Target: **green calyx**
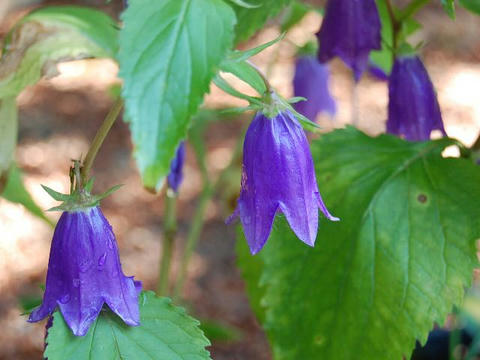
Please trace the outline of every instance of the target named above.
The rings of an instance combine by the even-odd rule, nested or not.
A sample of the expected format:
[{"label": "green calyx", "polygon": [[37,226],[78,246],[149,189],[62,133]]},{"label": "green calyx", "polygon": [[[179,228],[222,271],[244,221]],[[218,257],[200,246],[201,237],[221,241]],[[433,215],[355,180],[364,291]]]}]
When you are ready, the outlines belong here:
[{"label": "green calyx", "polygon": [[93,179],[92,177],[82,189],[76,189],[70,194],[64,194],[56,191],[46,186],[42,185],[43,189],[54,199],[63,203],[60,205],[49,209],[46,211],[66,211],[70,212],[77,211],[81,211],[93,207],[98,206],[101,200],[105,198],[120,188],[123,185],[117,185],[111,188],[102,194],[96,195],[90,194],[93,186]]},{"label": "green calyx", "polygon": [[316,132],[319,127],[318,125],[296,111],[291,104],[301,101],[305,101],[306,99],[302,97],[295,97],[287,100],[279,95],[273,91],[272,91],[263,95],[261,106],[259,109],[263,114],[269,118],[273,118],[282,112],[288,111],[292,113],[302,125],[305,129],[312,132]]},{"label": "green calyx", "polygon": [[82,165],[80,160],[73,160],[73,164],[70,170],[70,194],[66,194],[60,193],[46,186],[42,185],[43,189],[54,199],[63,203],[61,205],[48,209],[48,211],[67,211],[69,212],[85,210],[92,207],[98,206],[101,200],[108,196],[120,188],[123,185],[117,185],[111,188],[102,194],[96,195],[91,194],[92,189],[93,187],[94,179],[90,178],[88,181],[84,182],[81,174]]}]

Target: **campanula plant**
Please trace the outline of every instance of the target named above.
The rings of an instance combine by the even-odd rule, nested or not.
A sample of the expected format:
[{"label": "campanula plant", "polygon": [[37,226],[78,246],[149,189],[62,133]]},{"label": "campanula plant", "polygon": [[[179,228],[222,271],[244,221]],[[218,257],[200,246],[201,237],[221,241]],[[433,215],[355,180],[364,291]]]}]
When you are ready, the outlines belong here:
[{"label": "campanula plant", "polygon": [[55,199],[65,201],[54,210],[62,210],[63,212],[56,226],[51,246],[46,285],[42,304],[30,314],[28,321],[37,322],[52,314],[58,307],[65,321],[75,336],[84,336],[98,316],[104,304],[124,321],[126,325],[135,326],[140,325],[138,298],[143,284],[123,274],[116,241],[112,228],[99,207],[99,201],[108,194],[97,196],[90,194],[91,183],[85,188],[78,187],[71,195],[60,194],[50,189],[45,188]]},{"label": "campanula plant", "polygon": [[175,192],[179,192],[178,191],[183,179],[183,169],[185,158],[185,143],[183,140],[179,145],[176,151],[175,156],[171,162],[170,167],[170,171],[167,177],[168,187]]},{"label": "campanula plant", "polygon": [[301,101],[295,104],[295,109],[300,113],[312,121],[314,121],[319,113],[324,112],[333,117],[336,114],[337,108],[335,100],[331,95],[329,86],[330,72],[328,65],[319,63],[317,59],[313,56],[300,56],[296,59],[295,68],[295,73],[293,83],[294,95],[298,97],[305,97],[306,101]]},{"label": "campanula plant", "polygon": [[433,130],[440,130],[443,135],[446,135],[442,119],[440,108],[434,88],[426,69],[419,57],[415,55],[404,55],[396,58],[388,83],[389,95],[387,128],[387,132],[401,136],[410,141],[422,141],[430,139],[430,135]]},{"label": "campanula plant", "polygon": [[243,149],[243,159],[241,189],[237,207],[233,215],[240,218],[251,253],[256,254],[263,248],[270,234],[276,214],[280,213],[284,214],[292,229],[301,241],[314,247],[318,226],[318,208],[329,220],[336,221],[340,220],[330,214],[321,197],[315,175],[313,162],[307,138],[303,129],[296,117],[288,108],[284,108],[281,102],[277,100],[277,94],[267,94],[267,104],[265,109],[256,114],[246,133]]},{"label": "campanula plant", "polygon": [[[0,59],[0,196],[33,209],[14,160],[18,128],[17,97],[26,87],[57,73],[56,64],[73,59],[108,58],[118,63],[118,78],[111,92],[113,104],[81,160],[75,160],[70,173],[71,187],[68,195],[44,188],[60,205],[52,210],[62,211],[52,239],[43,298],[28,316],[30,323],[48,319],[43,358],[50,360],[81,359],[212,359],[208,349],[225,331],[209,321],[201,325],[176,305],[190,303],[192,294],[213,304],[228,303],[211,275],[219,268],[209,266],[217,253],[215,245],[221,243],[229,260],[237,257],[251,306],[272,348],[259,350],[277,360],[390,360],[409,359],[416,341],[424,342],[434,324],[443,324],[452,308],[460,306],[478,260],[476,243],[480,235],[480,168],[472,163],[480,151],[480,135],[471,150],[454,138],[429,139],[433,129],[446,135],[434,85],[416,52],[421,48],[407,43],[423,23],[419,9],[432,2],[424,0],[325,0],[145,0],[113,1],[91,0],[103,4],[115,18],[96,8],[73,6],[40,6],[22,17],[3,38]],[[147,232],[127,228],[125,240],[149,252],[149,260],[133,256],[122,267],[115,235],[99,204],[109,193],[93,195],[91,175],[97,153],[123,111],[130,131],[132,155],[139,169],[137,188],[142,186],[152,194],[141,196],[135,191],[113,200],[130,199],[128,211],[154,224]],[[336,103],[328,88],[337,56],[352,70],[355,85],[366,70],[389,85],[387,132],[400,136],[372,136],[352,127],[328,130],[313,122],[320,112],[345,115],[345,101]],[[227,230],[222,225],[202,238],[205,223],[232,214],[240,220],[238,242],[223,232],[216,243],[211,236]],[[366,81],[364,86],[355,86],[351,97],[352,120],[361,110],[356,94],[363,91],[369,99],[388,89],[386,84]],[[381,96],[375,99],[375,117],[365,109],[368,132],[378,134],[384,130]],[[251,48],[248,39],[268,24],[269,30],[255,40],[278,30],[279,37]],[[241,343],[231,348],[228,358],[255,359],[259,356]],[[189,141],[195,159],[191,178],[184,177],[185,141]],[[465,1],[438,1],[452,18],[458,5],[479,12]],[[267,79],[287,88],[293,72],[293,98],[285,100]],[[124,274],[127,265],[150,276],[143,284]],[[203,270],[191,272],[196,246],[204,241],[203,251],[197,256]],[[351,85],[350,76],[335,83],[339,95],[345,100],[346,83]],[[23,351],[12,354],[1,345],[0,356],[21,360]],[[192,181],[189,194],[177,197],[182,181]],[[458,146],[460,157],[444,157],[444,148]],[[240,99],[233,109],[218,90]],[[148,232],[159,236],[154,248],[141,235]],[[191,285],[205,272],[208,287]],[[108,181],[117,182],[117,172],[103,172]],[[29,333],[12,326],[20,342]],[[26,280],[22,283],[40,296],[41,291]],[[301,49],[295,42],[314,38]],[[137,216],[125,222],[125,229],[136,222]],[[14,234],[3,233],[1,239],[8,241]],[[305,131],[315,132],[310,144]],[[203,313],[205,304],[194,304]],[[225,111],[239,116],[225,117]],[[143,289],[155,286],[155,293]],[[0,19],[6,7],[0,6]]]},{"label": "campanula plant", "polygon": [[322,63],[328,62],[333,58],[337,56],[341,58],[345,64],[351,68],[353,72],[355,81],[359,81],[361,76],[368,66],[369,55],[372,50],[381,50],[381,24],[375,0],[329,0],[326,5],[325,12],[321,27],[317,35],[319,43],[318,59]]}]

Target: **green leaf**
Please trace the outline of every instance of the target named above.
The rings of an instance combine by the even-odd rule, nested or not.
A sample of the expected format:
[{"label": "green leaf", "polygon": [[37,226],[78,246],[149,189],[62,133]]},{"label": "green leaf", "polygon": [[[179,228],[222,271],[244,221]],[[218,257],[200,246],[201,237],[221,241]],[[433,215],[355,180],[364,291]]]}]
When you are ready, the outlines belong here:
[{"label": "green leaf", "polygon": [[408,359],[417,338],[423,343],[434,323],[442,324],[454,304],[460,304],[471,281],[473,268],[478,264],[475,241],[480,237],[480,186],[480,168],[466,159],[441,157],[444,148],[455,143],[451,138],[414,144],[386,134],[373,139],[351,127],[323,136],[312,145],[319,187],[326,204],[334,215],[341,218],[341,222],[330,222],[321,217],[315,249],[310,248],[297,239],[283,218],[278,216],[272,234],[260,255],[264,263],[261,284],[267,288],[261,304],[266,307],[265,327],[273,346],[275,359],[303,359],[368,360],[372,359],[399,360],[404,354]]},{"label": "green leaf", "polygon": [[241,0],[229,0],[233,3],[241,7],[248,8],[256,8],[260,6],[261,5],[256,4],[252,4],[248,2]]},{"label": "green leaf", "polygon": [[22,205],[29,211],[34,215],[40,218],[45,221],[51,225],[53,225],[53,223],[50,219],[45,216],[43,211],[34,201],[31,196],[26,189],[23,183],[20,170],[15,166],[17,165],[12,164],[8,174],[8,177],[5,186],[1,195],[2,197],[11,202],[18,203]]},{"label": "green leaf", "polygon": [[102,12],[88,8],[72,6],[58,6],[41,8],[30,13],[17,23],[7,36],[0,64],[0,98],[17,96],[26,86],[36,83],[42,76],[53,76],[57,74],[56,66],[58,62],[91,57],[113,57],[117,48],[117,33],[115,21]]},{"label": "green leaf", "polygon": [[211,359],[205,347],[211,345],[199,328],[199,322],[186,314],[184,309],[173,306],[169,298],[157,298],[153,292],[143,292],[140,296],[141,325],[137,327],[130,327],[124,324],[120,318],[109,310],[103,311],[84,337],[77,337],[73,335],[58,311],[54,314],[53,326],[48,330],[47,345],[44,356],[50,360],[79,360],[132,359],[138,360],[149,359],[171,359],[194,360]]},{"label": "green leaf", "polygon": [[382,25],[381,32],[382,46],[381,50],[375,51],[370,52],[370,59],[373,63],[381,68],[386,74],[390,74],[391,69],[393,65],[394,54],[393,51],[393,40],[394,34],[393,27],[388,9],[385,0],[376,0],[376,2]]},{"label": "green leaf", "polygon": [[455,7],[454,0],[441,0],[442,5],[445,11],[449,16],[452,20],[455,20]]},{"label": "green leaf", "polygon": [[251,9],[234,5],[233,6],[237,16],[238,22],[235,30],[236,32],[236,42],[244,41],[251,37],[254,33],[262,27],[268,19],[277,15],[278,15],[281,10],[290,4],[293,0],[256,0],[255,3],[261,6],[257,8]]},{"label": "green leaf", "polygon": [[262,78],[256,70],[250,65],[246,61],[241,61],[241,62],[229,60],[230,61],[224,61],[221,65],[221,70],[225,72],[229,72],[249,85],[256,90],[259,95],[263,95],[266,91],[266,87],[264,82]]},{"label": "green leaf", "polygon": [[461,6],[462,6],[468,10],[479,15],[480,15],[480,0],[460,0],[459,2]]},{"label": "green leaf", "polygon": [[258,54],[267,48],[272,46],[280,41],[285,37],[285,33],[282,33],[276,38],[268,42],[251,49],[240,51],[242,50],[235,50],[229,55],[228,60],[232,60],[238,62],[246,60]]},{"label": "green leaf", "polygon": [[8,98],[0,99],[0,194],[7,179],[7,175],[14,158],[14,153],[17,142],[17,137],[18,119],[17,108],[15,98],[11,97]]},{"label": "green leaf", "polygon": [[148,188],[158,190],[169,170],[170,162],[180,141],[185,138],[191,117],[195,114],[219,65],[231,47],[234,35],[235,15],[231,8],[221,0],[163,0],[138,0],[132,2],[122,16],[124,24],[120,37],[120,51],[118,56],[120,64],[120,75],[124,80],[123,95],[126,100],[126,108],[135,147],[135,156],[143,178],[144,185]]}]

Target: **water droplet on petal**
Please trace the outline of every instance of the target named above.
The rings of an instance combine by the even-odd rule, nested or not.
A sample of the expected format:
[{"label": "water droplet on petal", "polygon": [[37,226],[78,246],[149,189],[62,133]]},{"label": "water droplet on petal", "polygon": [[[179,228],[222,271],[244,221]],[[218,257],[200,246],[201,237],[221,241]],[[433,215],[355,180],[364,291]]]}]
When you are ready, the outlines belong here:
[{"label": "water droplet on petal", "polygon": [[73,286],[75,287],[79,287],[80,283],[80,279],[76,278],[74,278],[73,281]]},{"label": "water droplet on petal", "polygon": [[59,301],[61,302],[59,303],[65,304],[69,302],[70,300],[70,295],[68,294],[66,294],[62,296]]},{"label": "water droplet on petal", "polygon": [[83,259],[79,264],[80,273],[81,272],[86,272],[89,268],[91,264],[91,261],[88,259]]},{"label": "water droplet on petal", "polygon": [[251,217],[249,216],[245,216],[243,220],[245,225],[249,225],[251,222]]},{"label": "water droplet on petal", "polygon": [[102,270],[105,264],[106,260],[107,253],[106,252],[98,258],[98,266],[99,270]]}]

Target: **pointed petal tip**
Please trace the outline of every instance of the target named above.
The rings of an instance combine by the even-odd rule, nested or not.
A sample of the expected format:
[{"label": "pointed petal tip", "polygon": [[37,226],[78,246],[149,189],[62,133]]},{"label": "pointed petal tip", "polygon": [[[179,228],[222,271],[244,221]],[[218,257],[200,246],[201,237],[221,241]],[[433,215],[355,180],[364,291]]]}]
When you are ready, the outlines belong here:
[{"label": "pointed petal tip", "polygon": [[331,221],[340,221],[340,218],[334,216],[330,213],[325,205],[321,196],[319,192],[315,192],[315,195],[317,199],[319,208],[327,219]]}]

